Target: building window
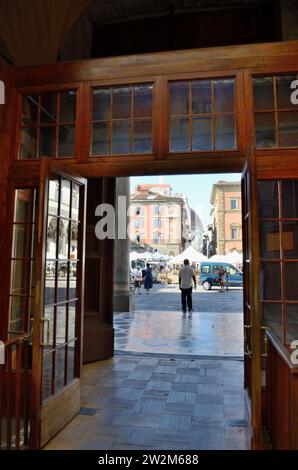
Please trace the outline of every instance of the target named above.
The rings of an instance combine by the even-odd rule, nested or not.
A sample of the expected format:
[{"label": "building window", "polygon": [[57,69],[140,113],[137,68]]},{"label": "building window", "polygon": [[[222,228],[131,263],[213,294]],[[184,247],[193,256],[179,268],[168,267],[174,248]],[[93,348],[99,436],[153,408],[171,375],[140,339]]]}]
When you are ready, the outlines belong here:
[{"label": "building window", "polygon": [[141,215],[142,209],[142,208],[138,206],[138,207],[135,208],[135,214],[136,216]]},{"label": "building window", "polygon": [[233,210],[237,210],[237,200],[235,199],[231,199],[230,202],[230,209]]},{"label": "building window", "polygon": [[225,78],[227,79],[182,81],[176,81],[170,82],[169,88],[170,100],[170,143],[169,141],[170,152],[179,152],[183,151],[190,152],[198,151],[231,150],[236,150],[236,114],[235,91],[235,78]]},{"label": "building window", "polygon": [[161,215],[162,211],[161,207],[159,206],[155,206],[154,209],[154,215]]},{"label": "building window", "polygon": [[162,225],[162,219],[160,218],[155,218],[153,222],[153,226],[154,228],[158,228],[161,229]]},{"label": "building window", "polygon": [[127,86],[103,88],[94,89],[92,94],[93,102],[92,127],[92,137],[91,154],[94,156],[100,155],[131,154],[143,154],[152,153],[152,111],[153,83],[148,84],[141,84],[133,86]]},{"label": "building window", "polygon": [[253,78],[254,110],[255,144],[257,148],[286,147],[298,147],[298,113],[297,104],[292,103],[291,98],[293,91],[291,87],[292,82],[297,80],[298,74],[293,74],[289,75],[278,75],[255,78]]},{"label": "building window", "polygon": [[135,220],[134,221],[134,227],[137,229],[143,228],[144,222],[142,219],[137,219]]},{"label": "building window", "polygon": [[162,242],[162,236],[159,232],[155,232],[157,233],[154,233],[153,238],[153,243],[156,244],[161,244]]},{"label": "building window", "polygon": [[236,227],[231,227],[231,239],[233,240],[237,240],[238,238],[238,228]]},{"label": "building window", "polygon": [[20,138],[18,156],[19,160],[36,159],[44,157],[75,157],[75,151],[76,116],[77,94],[75,90],[59,91],[33,95],[24,95],[22,98],[22,109],[20,127]]}]

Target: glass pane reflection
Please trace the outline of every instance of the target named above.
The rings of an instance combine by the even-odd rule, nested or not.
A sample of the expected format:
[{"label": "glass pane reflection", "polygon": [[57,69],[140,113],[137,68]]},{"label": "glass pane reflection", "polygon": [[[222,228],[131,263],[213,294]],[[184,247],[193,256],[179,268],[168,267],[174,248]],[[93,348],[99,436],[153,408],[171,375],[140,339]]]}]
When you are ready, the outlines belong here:
[{"label": "glass pane reflection", "polygon": [[285,288],[285,299],[287,300],[291,300],[298,301],[298,263],[296,262],[289,262],[284,264]]},{"label": "glass pane reflection", "polygon": [[260,280],[260,288],[261,300],[281,300],[281,267],[280,263],[261,263]]},{"label": "glass pane reflection", "polygon": [[176,152],[179,151],[190,151],[189,132],[189,118],[183,118],[181,119],[171,119],[170,124],[170,151]]}]

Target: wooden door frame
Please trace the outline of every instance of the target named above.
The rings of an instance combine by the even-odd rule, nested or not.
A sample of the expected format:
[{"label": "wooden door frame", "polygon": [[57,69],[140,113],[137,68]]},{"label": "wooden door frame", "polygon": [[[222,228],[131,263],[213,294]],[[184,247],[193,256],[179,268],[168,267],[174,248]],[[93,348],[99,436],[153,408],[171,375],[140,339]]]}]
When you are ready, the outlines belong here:
[{"label": "wooden door frame", "polygon": [[[31,440],[30,445],[32,449],[38,449],[42,447],[74,417],[79,412],[81,401],[81,387],[80,372],[82,364],[82,350],[84,291],[84,284],[86,213],[86,182],[81,179],[84,186],[84,194],[80,196],[80,222],[79,230],[80,246],[78,250],[81,254],[80,267],[77,280],[80,287],[80,294],[76,309],[76,315],[80,314],[80,320],[76,325],[77,347],[80,355],[75,355],[74,368],[79,371],[78,377],[74,379],[59,392],[49,398],[46,402],[42,402],[43,349],[41,344],[42,330],[43,323],[41,317],[44,307],[45,266],[49,188],[50,175],[55,172],[63,176],[60,170],[56,168],[55,163],[47,159],[42,159],[40,169],[40,178],[38,192],[38,212],[36,246],[36,273],[34,313],[34,326],[32,334],[32,391],[31,426]],[[75,176],[68,171],[64,173],[65,177],[70,178]]]}]

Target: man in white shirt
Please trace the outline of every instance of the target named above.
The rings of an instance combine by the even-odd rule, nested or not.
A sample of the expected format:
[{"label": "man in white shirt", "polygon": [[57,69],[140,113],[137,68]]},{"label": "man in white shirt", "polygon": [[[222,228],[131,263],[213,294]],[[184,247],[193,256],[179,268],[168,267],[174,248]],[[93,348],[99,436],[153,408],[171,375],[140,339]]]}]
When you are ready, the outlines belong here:
[{"label": "man in white shirt", "polygon": [[181,295],[182,307],[183,318],[187,317],[186,316],[187,306],[188,308],[188,315],[190,319],[192,315],[192,290],[193,282],[196,289],[196,280],[193,268],[189,264],[189,260],[185,258],[184,262],[184,266],[180,269],[179,276],[179,287],[181,291]]}]

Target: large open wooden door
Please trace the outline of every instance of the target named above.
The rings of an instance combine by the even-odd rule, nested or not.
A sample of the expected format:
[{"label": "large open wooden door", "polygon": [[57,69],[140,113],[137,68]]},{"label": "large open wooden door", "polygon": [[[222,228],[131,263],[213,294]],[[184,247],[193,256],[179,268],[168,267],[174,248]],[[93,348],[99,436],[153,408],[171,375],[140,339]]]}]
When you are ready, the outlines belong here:
[{"label": "large open wooden door", "polygon": [[257,449],[262,447],[261,416],[262,405],[261,384],[261,323],[259,303],[259,243],[257,193],[257,186],[255,168],[255,161],[253,153],[249,153],[242,175],[242,202],[243,224],[243,251],[244,261],[243,265],[244,279],[244,385],[247,396],[247,400],[248,418],[251,424],[251,444],[253,449]]},{"label": "large open wooden door", "polygon": [[81,346],[84,267],[85,199],[85,181],[61,172],[46,160],[41,163],[36,248],[36,270],[35,303],[33,326],[32,367],[32,448],[40,448],[47,442],[79,411],[81,395],[80,390]]}]

